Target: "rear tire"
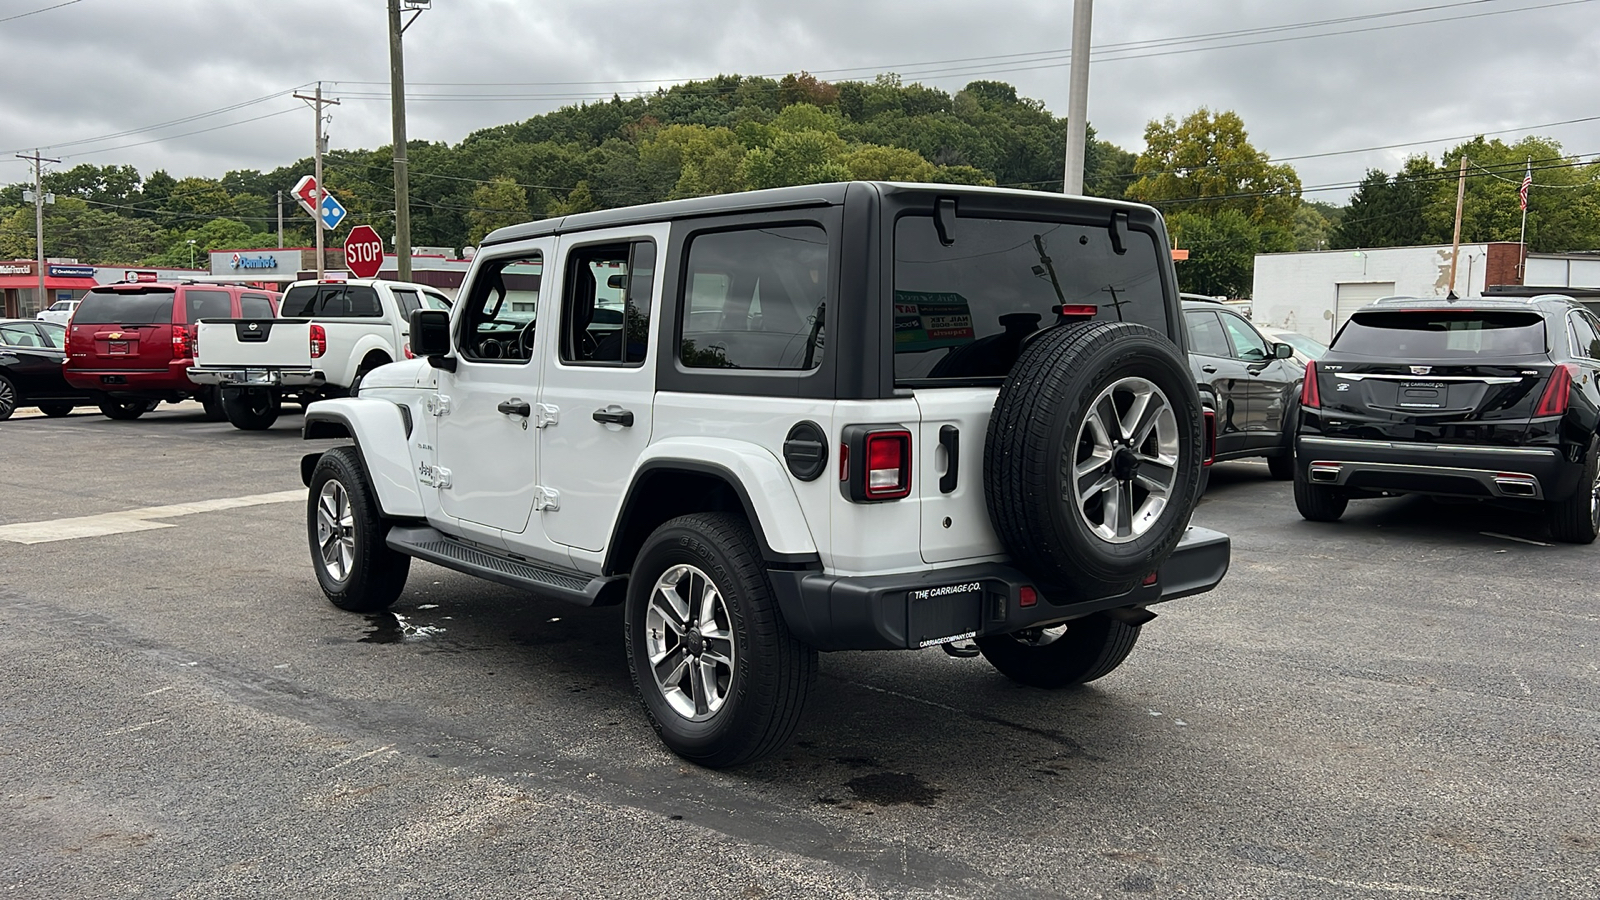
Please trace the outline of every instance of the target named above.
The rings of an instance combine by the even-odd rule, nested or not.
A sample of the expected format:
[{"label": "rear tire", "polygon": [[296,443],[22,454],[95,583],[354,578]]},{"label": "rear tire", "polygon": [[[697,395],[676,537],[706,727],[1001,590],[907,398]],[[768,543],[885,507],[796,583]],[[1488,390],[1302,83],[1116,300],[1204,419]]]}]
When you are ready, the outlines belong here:
[{"label": "rear tire", "polygon": [[218,422],[227,421],[227,414],[221,402],[221,387],[211,387],[200,392],[196,398],[202,405],[204,410],[204,419],[208,422]]},{"label": "rear tire", "polygon": [[1281,481],[1292,480],[1295,476],[1295,468],[1292,450],[1285,450],[1282,454],[1266,457],[1269,473],[1273,479]]},{"label": "rear tire", "polygon": [[1101,614],[1078,619],[1048,628],[1027,629],[1016,633],[975,639],[980,652],[1000,672],[1018,683],[1040,688],[1053,689],[1086,683],[1101,678],[1119,666],[1132,651],[1141,628]]},{"label": "rear tire", "polygon": [[98,399],[97,404],[102,414],[111,419],[121,421],[128,421],[137,419],[155,407],[152,401],[137,398],[119,399],[106,396]]},{"label": "rear tire", "polygon": [[1311,521],[1326,522],[1335,522],[1342,516],[1348,504],[1348,497],[1342,489],[1330,486],[1313,484],[1307,480],[1305,474],[1297,467],[1293,474],[1294,495],[1297,508],[1303,518]]},{"label": "rear tire", "polygon": [[275,391],[265,388],[245,388],[222,392],[221,404],[228,421],[240,430],[265,430],[271,427],[279,416],[279,399]]},{"label": "rear tire", "polygon": [[9,419],[15,411],[19,397],[14,385],[10,379],[0,374],[0,422]]},{"label": "rear tire", "polygon": [[325,595],[336,607],[355,612],[376,612],[390,607],[402,594],[409,572],[410,557],[390,549],[385,541],[390,525],[383,518],[368,485],[364,465],[354,447],[337,447],[322,454],[313,471],[307,505],[308,539],[317,579]]},{"label": "rear tire", "polygon": [[1550,503],[1547,512],[1551,534],[1557,541],[1579,544],[1592,544],[1600,533],[1600,438],[1591,438],[1580,484],[1571,497],[1563,501]]},{"label": "rear tire", "polygon": [[817,651],[794,638],[786,627],[766,575],[765,564],[751,528],[741,516],[725,513],[702,513],[675,518],[662,525],[645,542],[632,570],[625,610],[626,649],[635,688],[659,737],[673,752],[690,761],[712,768],[735,766],[764,757],[785,745],[796,729],[816,671]]},{"label": "rear tire", "polygon": [[71,414],[74,408],[74,404],[61,402],[63,403],[40,403],[38,407],[45,416],[55,418],[65,417]]}]

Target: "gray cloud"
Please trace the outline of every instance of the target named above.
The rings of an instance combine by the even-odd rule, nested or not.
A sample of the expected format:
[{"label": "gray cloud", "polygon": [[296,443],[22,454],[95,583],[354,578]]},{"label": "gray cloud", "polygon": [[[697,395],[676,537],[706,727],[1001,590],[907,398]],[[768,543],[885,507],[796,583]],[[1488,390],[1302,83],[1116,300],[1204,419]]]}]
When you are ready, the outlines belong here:
[{"label": "gray cloud", "polygon": [[[1009,81],[1059,114],[1065,110],[1068,78],[1064,57],[921,65],[926,62],[1061,50],[1070,45],[1070,0],[896,0],[815,0],[806,4],[721,0],[582,0],[560,4],[527,0],[440,0],[406,35],[407,72],[412,94],[517,93],[518,100],[413,99],[407,107],[412,138],[456,142],[472,130],[526,118],[583,98],[651,89],[655,79],[810,70],[828,77],[867,77],[878,69],[932,72],[913,79],[952,91],[977,77]],[[1600,43],[1600,3],[1528,10],[1551,0],[1489,0],[1425,14],[1355,23],[1362,28],[1475,12],[1522,9],[1510,14],[1258,45],[1097,60],[1092,68],[1089,118],[1101,136],[1137,153],[1147,121],[1204,107],[1239,111],[1257,147],[1278,158],[1498,130],[1593,115],[1600,74],[1589,58]],[[375,147],[389,143],[385,20],[383,0],[277,0],[249,3],[214,0],[85,0],[72,6],[0,24],[0,59],[6,59],[7,90],[0,94],[0,150],[58,144],[178,119],[323,79],[330,95],[343,97],[329,130],[334,147]],[[129,162],[142,171],[214,175],[236,168],[273,168],[310,153],[312,115],[286,96],[165,129],[47,151],[71,164]],[[1335,4],[1305,0],[1242,0],[1201,4],[1177,0],[1102,1],[1094,11],[1097,47],[1431,6],[1424,0],[1356,0]],[[1369,166],[1393,171],[1410,152],[1439,153],[1445,143],[1295,161],[1306,186],[1354,183]],[[1600,154],[1600,122],[1539,130],[1577,154]],[[48,0],[9,0],[0,17],[48,5]],[[140,146],[124,146],[258,117],[268,118]],[[23,180],[26,166],[7,156],[0,181]],[[505,82],[502,87],[463,87],[429,82]],[[1309,194],[1339,201],[1346,191]]]}]

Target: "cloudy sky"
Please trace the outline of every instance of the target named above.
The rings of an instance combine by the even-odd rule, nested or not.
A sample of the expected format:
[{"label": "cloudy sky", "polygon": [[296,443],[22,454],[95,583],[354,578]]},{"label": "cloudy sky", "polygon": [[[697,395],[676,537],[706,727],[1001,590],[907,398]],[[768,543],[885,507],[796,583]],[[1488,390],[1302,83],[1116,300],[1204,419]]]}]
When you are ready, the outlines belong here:
[{"label": "cloudy sky", "polygon": [[[1147,120],[1206,107],[1238,111],[1258,148],[1297,167],[1309,197],[1341,202],[1369,166],[1394,171],[1409,152],[1438,152],[1465,135],[1500,132],[1508,141],[1531,132],[1553,137],[1574,155],[1600,156],[1600,0],[1101,0],[1094,11],[1089,120],[1102,137],[1138,153]],[[406,35],[410,137],[455,143],[474,129],[519,120],[571,103],[719,73],[770,74],[807,70],[827,79],[866,78],[885,71],[952,91],[977,78],[1007,80],[1062,115],[1067,101],[1072,0],[498,0],[437,0]],[[287,93],[318,80],[343,104],[334,108],[330,134],[333,147],[377,147],[389,142],[385,0],[0,0],[0,55],[5,73],[0,108],[0,183],[25,180],[29,170],[13,153],[39,146],[66,165],[130,163],[142,170],[214,176],[235,168],[271,169],[310,153],[313,116]]]}]

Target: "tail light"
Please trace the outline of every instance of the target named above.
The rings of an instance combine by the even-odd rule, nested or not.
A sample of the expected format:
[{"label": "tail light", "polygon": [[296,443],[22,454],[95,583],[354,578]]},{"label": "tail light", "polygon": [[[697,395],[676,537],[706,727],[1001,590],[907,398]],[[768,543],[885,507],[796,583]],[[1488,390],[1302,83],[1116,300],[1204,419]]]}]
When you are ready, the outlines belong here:
[{"label": "tail light", "polygon": [[1318,374],[1315,360],[1307,362],[1300,400],[1302,408],[1315,409],[1320,409],[1320,392],[1318,382]]},{"label": "tail light", "polygon": [[416,357],[408,341],[408,339],[402,342],[402,349],[404,354],[404,358],[408,360],[415,359]]},{"label": "tail light", "polygon": [[1535,412],[1536,417],[1564,415],[1568,409],[1572,380],[1571,364],[1561,364],[1554,368]]},{"label": "tail light", "polygon": [[909,431],[897,425],[852,425],[843,429],[841,453],[841,482],[846,496],[854,502],[867,502],[900,499],[910,495],[912,476],[912,437]]},{"label": "tail light", "polygon": [[1208,408],[1203,411],[1204,441],[1204,449],[1203,466],[1210,466],[1214,464],[1215,460],[1216,437],[1215,410]]},{"label": "tail light", "polygon": [[313,359],[321,358],[327,351],[327,342],[325,328],[318,324],[312,323],[309,329],[310,355]]},{"label": "tail light", "polygon": [[172,330],[172,352],[175,359],[191,358],[194,352],[192,336],[187,326],[179,324],[174,324]]}]

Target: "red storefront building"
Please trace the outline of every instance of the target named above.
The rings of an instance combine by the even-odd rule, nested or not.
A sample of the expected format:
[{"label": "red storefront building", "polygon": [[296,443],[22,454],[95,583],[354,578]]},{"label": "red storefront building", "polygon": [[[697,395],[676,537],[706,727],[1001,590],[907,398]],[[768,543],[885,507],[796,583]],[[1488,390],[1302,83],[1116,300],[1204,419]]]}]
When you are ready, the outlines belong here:
[{"label": "red storefront building", "polygon": [[45,296],[42,301],[39,295],[39,279],[35,260],[0,262],[0,294],[3,298],[4,318],[32,318],[55,301],[77,299],[96,285],[93,266],[61,263],[45,263]]}]

